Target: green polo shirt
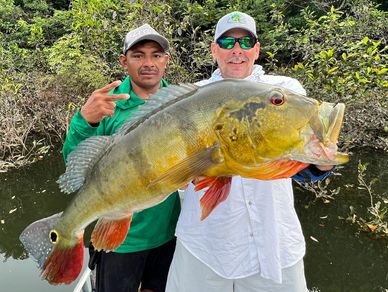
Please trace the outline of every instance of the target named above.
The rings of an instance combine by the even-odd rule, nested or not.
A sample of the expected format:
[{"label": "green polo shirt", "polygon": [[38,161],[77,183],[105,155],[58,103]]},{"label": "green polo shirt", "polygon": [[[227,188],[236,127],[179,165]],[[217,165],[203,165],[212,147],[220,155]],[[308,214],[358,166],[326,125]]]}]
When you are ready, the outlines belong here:
[{"label": "green polo shirt", "polygon": [[[174,238],[175,229],[180,211],[180,202],[178,193],[174,192],[164,201],[157,205],[134,214],[131,223],[130,229],[125,240],[114,252],[122,253],[140,251],[157,247],[165,243]],[[137,110],[139,106],[145,103],[143,99],[137,97],[131,89],[130,77],[128,76],[121,84],[110,92],[112,94],[120,94],[125,93],[130,95],[129,100],[120,100],[116,102],[115,112],[113,116],[104,118],[97,127],[91,127],[81,115],[79,111],[76,112],[72,120],[62,149],[65,162],[66,163],[68,154],[75,149],[78,144],[89,137],[99,135],[112,135],[122,124],[125,120],[131,116],[132,112]],[[162,79],[160,86],[164,87],[168,86],[168,83]]]}]

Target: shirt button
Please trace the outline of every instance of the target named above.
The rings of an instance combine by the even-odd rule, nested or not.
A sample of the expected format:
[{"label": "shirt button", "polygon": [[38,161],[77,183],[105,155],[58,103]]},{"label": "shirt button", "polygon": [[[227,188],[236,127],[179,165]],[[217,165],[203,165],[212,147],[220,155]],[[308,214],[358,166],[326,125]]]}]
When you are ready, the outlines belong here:
[{"label": "shirt button", "polygon": [[248,205],[252,205],[253,203],[250,201],[248,201]]},{"label": "shirt button", "polygon": [[248,234],[251,236],[249,237],[253,237],[253,233]]}]

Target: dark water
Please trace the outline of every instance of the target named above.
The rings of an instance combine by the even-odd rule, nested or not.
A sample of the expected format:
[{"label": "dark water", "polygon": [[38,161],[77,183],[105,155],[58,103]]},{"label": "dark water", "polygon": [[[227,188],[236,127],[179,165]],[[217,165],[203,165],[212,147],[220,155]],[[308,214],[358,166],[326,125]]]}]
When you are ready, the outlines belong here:
[{"label": "dark water", "polygon": [[[352,156],[351,162],[338,172],[342,175],[332,177],[331,190],[341,185],[341,192],[329,203],[325,203],[321,200],[314,201],[311,193],[304,191],[297,187],[295,193],[297,210],[301,220],[307,244],[307,254],[305,258],[305,269],[309,288],[314,291],[328,292],[353,291],[357,292],[388,291],[388,239],[376,239],[368,234],[361,232],[353,225],[340,218],[346,218],[350,213],[349,207],[353,206],[360,215],[366,216],[365,211],[369,203],[369,197],[366,192],[357,189],[357,165],[358,159],[369,163],[367,175],[367,180],[378,176],[379,180],[374,186],[374,191],[381,194],[388,191],[388,172],[387,167],[388,153],[369,151]],[[32,260],[28,258],[18,239],[19,234],[31,222],[63,210],[70,197],[60,193],[55,181],[64,170],[62,159],[59,154],[53,154],[29,167],[0,174],[0,260],[0,290],[16,292],[29,291],[72,291],[73,286],[51,286],[39,279],[39,272]],[[309,237],[315,238],[317,242]]]},{"label": "dark water", "polygon": [[[356,214],[364,218],[368,216],[366,210],[370,203],[370,198],[367,191],[357,189],[357,168],[358,160],[368,164],[365,180],[369,182],[374,178],[378,179],[373,186],[374,191],[381,195],[385,193],[385,198],[388,199],[388,153],[373,151],[364,151],[351,156],[351,161],[339,170],[340,176],[331,176],[332,181],[328,188],[333,189],[339,186],[341,190],[330,203],[325,203],[321,200],[312,202],[312,194],[295,187],[296,206],[306,240],[307,246],[307,254],[305,258],[305,264],[306,276],[309,288],[316,287],[318,291],[326,292],[349,291],[360,292],[381,291],[388,292],[388,239],[377,239],[369,234],[358,231],[357,227],[338,217],[349,217],[351,206],[356,210]],[[318,240],[318,242],[314,241],[310,236]]]},{"label": "dark water", "polygon": [[29,223],[52,214],[57,213],[63,210],[70,198],[70,197],[59,192],[57,185],[55,181],[64,170],[63,163],[60,156],[56,154],[25,168],[16,170],[5,173],[0,173],[0,258],[2,261],[0,264],[0,291],[9,292],[17,292],[72,291],[75,285],[65,286],[51,286],[46,281],[42,281],[39,276],[39,271],[32,259],[28,258],[18,238],[21,232]]}]

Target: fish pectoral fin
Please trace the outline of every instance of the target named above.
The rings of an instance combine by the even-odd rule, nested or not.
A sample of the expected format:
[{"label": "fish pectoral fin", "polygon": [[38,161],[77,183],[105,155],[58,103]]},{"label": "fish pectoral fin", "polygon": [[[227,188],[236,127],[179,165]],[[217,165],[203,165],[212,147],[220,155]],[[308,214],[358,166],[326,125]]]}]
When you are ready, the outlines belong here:
[{"label": "fish pectoral fin", "polygon": [[277,160],[273,161],[270,161],[250,169],[251,170],[247,171],[240,175],[244,177],[259,179],[262,180],[266,180],[287,178],[291,177],[308,166],[309,164],[297,161],[291,160]]},{"label": "fish pectoral fin", "polygon": [[209,187],[205,192],[200,201],[200,205],[202,210],[201,221],[208,217],[213,210],[222,202],[227,198],[230,192],[232,177],[206,177],[201,179],[194,183],[195,185],[195,190],[197,191],[207,187]]},{"label": "fish pectoral fin", "polygon": [[98,250],[110,251],[116,249],[124,240],[129,230],[133,213],[119,219],[114,219],[103,217],[99,219],[92,233],[91,237],[91,241],[95,249]]},{"label": "fish pectoral fin", "polygon": [[151,182],[148,187],[150,188],[158,184],[173,186],[179,187],[186,184],[203,173],[210,168],[223,162],[223,158],[221,156],[219,147],[215,145],[198,152],[193,155],[186,158],[176,165],[174,166],[165,173]]},{"label": "fish pectoral fin", "polygon": [[67,158],[66,172],[60,176],[57,182],[61,191],[65,193],[69,194],[78,190],[83,184],[88,174],[95,164],[102,156],[107,148],[111,143],[113,139],[111,136],[95,136],[87,139],[82,142],[71,152]]}]

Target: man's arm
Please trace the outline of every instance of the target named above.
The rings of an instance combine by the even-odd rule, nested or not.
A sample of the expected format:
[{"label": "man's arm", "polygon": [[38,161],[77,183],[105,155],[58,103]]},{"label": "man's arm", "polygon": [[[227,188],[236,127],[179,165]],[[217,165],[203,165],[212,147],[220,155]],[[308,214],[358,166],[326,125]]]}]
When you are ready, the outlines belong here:
[{"label": "man's arm", "polygon": [[129,98],[129,94],[110,94],[111,91],[122,83],[121,81],[114,81],[106,86],[93,92],[79,111],[76,112],[70,124],[68,133],[65,140],[62,150],[65,165],[67,161],[67,157],[77,146],[80,143],[84,140],[92,136],[104,134],[99,125],[102,120],[107,116],[114,116],[115,101]]},{"label": "man's arm", "polygon": [[319,169],[316,165],[309,165],[309,166],[296,174],[291,178],[295,180],[295,181],[302,182],[314,182],[319,181],[324,179],[330,174],[334,171],[335,167],[330,168],[332,169],[327,170],[323,170]]}]

